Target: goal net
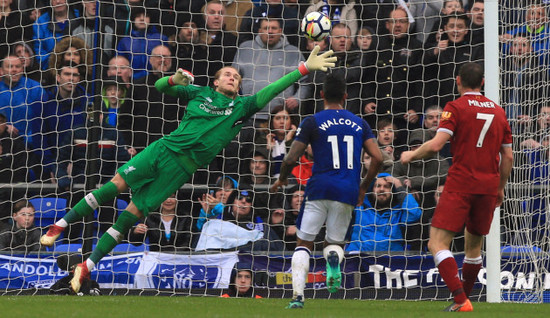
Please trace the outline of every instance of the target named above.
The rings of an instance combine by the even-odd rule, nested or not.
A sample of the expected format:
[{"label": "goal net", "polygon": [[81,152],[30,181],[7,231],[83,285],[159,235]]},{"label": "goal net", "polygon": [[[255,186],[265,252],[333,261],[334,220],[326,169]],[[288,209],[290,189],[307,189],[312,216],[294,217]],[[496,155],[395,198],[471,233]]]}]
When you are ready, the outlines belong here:
[{"label": "goal net", "polygon": [[[314,43],[335,51],[339,59],[331,72],[346,78],[348,98],[344,107],[368,121],[384,154],[384,172],[394,177],[391,209],[373,211],[375,197],[370,193],[362,207],[355,210],[343,265],[343,289],[330,297],[341,298],[431,300],[451,298],[427,249],[430,221],[451,162],[449,146],[435,157],[403,167],[398,155],[434,137],[444,104],[458,97],[455,80],[459,67],[467,62],[499,61],[500,78],[485,78],[499,83],[500,103],[508,114],[514,137],[514,167],[501,212],[501,300],[519,302],[546,302],[548,284],[548,160],[550,107],[546,107],[549,54],[548,4],[517,0],[500,1],[498,14],[484,12],[484,1],[328,1],[231,1],[68,1],[52,8],[49,0],[37,1],[15,1],[3,11],[0,33],[0,268],[0,293],[42,293],[67,274],[71,266],[85,258],[133,198],[131,190],[100,206],[93,214],[69,226],[51,249],[39,245],[38,237],[89,193],[110,180],[118,168],[149,145],[175,130],[187,110],[185,101],[156,90],[155,81],[182,68],[194,73],[195,86],[215,85],[216,72],[223,66],[234,66],[242,76],[240,95],[250,96],[306,61]],[[292,297],[291,257],[296,243],[296,224],[314,159],[307,151],[291,174],[291,184],[275,195],[267,191],[276,178],[300,121],[324,108],[320,92],[325,75],[315,71],[280,94],[262,110],[243,122],[243,130],[208,166],[200,167],[191,180],[129,232],[111,254],[105,257],[91,274],[106,293],[217,295],[229,289],[238,269],[252,269],[254,293],[272,297]],[[326,272],[322,250],[324,228],[315,242],[306,288],[306,297],[329,297],[325,284]],[[299,33],[300,20],[311,11],[325,12],[333,22],[332,33],[328,40],[312,43]],[[500,50],[484,51],[484,24],[498,23]],[[471,299],[483,301],[487,299],[486,265],[480,272]],[[451,247],[460,268],[463,259],[464,235],[459,232]],[[364,155],[363,176],[370,159]]]}]

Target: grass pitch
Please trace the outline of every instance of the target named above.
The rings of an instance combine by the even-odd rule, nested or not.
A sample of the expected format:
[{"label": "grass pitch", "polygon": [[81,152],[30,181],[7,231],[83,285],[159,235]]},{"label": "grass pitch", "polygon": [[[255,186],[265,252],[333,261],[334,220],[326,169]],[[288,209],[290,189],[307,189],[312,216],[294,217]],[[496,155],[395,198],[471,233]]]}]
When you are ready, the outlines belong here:
[{"label": "grass pitch", "polygon": [[[233,317],[237,318],[246,317],[313,317],[317,318],[326,317],[344,318],[351,317],[440,317],[444,315],[457,315],[457,313],[444,313],[440,311],[450,303],[439,301],[389,301],[306,299],[305,309],[284,309],[289,299],[244,299],[209,297],[117,296],[80,297],[74,296],[1,296],[0,301],[0,316],[13,318],[34,317],[46,318],[51,317],[59,318],[74,317],[82,318],[89,317],[114,317],[118,318],[129,317],[133,318],[144,317],[150,318],[157,317]],[[550,304],[521,304],[503,303],[499,304],[473,303],[475,312],[458,314],[470,317],[548,317],[550,313]]]}]

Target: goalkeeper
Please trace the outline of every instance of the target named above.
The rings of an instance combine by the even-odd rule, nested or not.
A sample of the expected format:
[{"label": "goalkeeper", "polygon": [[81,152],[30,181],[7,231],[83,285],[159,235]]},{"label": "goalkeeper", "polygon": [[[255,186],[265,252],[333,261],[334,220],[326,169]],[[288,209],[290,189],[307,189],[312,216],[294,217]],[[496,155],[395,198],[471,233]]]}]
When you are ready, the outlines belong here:
[{"label": "goalkeeper", "polygon": [[242,76],[232,67],[224,67],[215,74],[214,88],[189,85],[193,80],[193,74],[181,69],[171,76],[160,79],[154,84],[159,91],[188,101],[187,111],[179,126],[175,131],[150,145],[120,168],[112,180],[93,192],[88,194],[71,209],[63,218],[52,225],[40,241],[43,246],[52,246],[66,227],[90,214],[103,203],[114,199],[120,193],[132,188],[132,199],[126,210],[122,212],[117,220],[100,239],[89,258],[84,262],[77,265],[71,284],[72,289],[76,294],[85,280],[89,279],[91,269],[125,237],[132,226],[158,207],[169,196],[181,187],[199,167],[206,165],[237,135],[245,121],[288,87],[310,72],[319,70],[326,71],[328,67],[333,67],[337,57],[330,57],[334,53],[330,51],[318,55],[320,48],[316,46],[307,61],[301,64],[297,69],[264,88],[254,95],[245,97],[237,96]]}]

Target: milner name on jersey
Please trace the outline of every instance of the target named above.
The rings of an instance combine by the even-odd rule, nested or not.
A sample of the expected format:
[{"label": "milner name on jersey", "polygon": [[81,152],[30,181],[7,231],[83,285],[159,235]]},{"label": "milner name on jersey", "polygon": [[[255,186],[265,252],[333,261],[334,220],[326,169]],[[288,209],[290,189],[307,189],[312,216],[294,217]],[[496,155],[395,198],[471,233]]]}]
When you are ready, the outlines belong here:
[{"label": "milner name on jersey", "polygon": [[469,99],[468,101],[468,105],[471,106],[473,106],[485,108],[495,108],[495,103],[494,103],[490,101],[482,102],[475,100]]}]

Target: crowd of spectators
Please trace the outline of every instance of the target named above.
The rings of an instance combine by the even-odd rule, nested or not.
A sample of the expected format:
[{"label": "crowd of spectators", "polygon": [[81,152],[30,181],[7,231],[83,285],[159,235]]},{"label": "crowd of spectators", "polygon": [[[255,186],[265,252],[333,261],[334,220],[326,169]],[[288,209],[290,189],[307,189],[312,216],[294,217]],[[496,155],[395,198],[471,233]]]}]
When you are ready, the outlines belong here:
[{"label": "crowd of spectators", "polygon": [[[242,76],[241,95],[254,94],[304,61],[315,44],[323,50],[334,50],[338,60],[332,71],[347,80],[347,109],[365,119],[375,131],[384,156],[383,173],[373,185],[373,191],[356,210],[349,252],[424,250],[430,218],[451,161],[448,145],[435,157],[404,166],[399,163],[400,153],[433,138],[446,102],[459,97],[454,80],[461,65],[468,62],[484,63],[484,0],[409,0],[406,8],[390,1],[317,0],[155,1],[150,0],[106,1],[82,0],[44,0],[35,2],[3,0],[0,4],[0,183],[45,182],[57,185],[56,196],[71,196],[74,185],[87,182],[88,149],[98,147],[100,184],[114,174],[117,168],[152,142],[175,130],[186,109],[178,99],[155,91],[155,81],[183,67],[194,74],[196,85],[210,85],[215,71],[224,66],[234,66]],[[203,228],[212,220],[225,221],[251,233],[252,250],[291,251],[296,244],[296,224],[304,190],[315,160],[307,150],[292,174],[291,185],[284,194],[269,195],[267,189],[277,175],[301,119],[322,109],[321,89],[325,73],[316,71],[286,90],[248,121],[239,136],[209,165],[193,176],[193,185],[210,185],[210,191],[179,192],[134,229],[129,241],[137,245],[147,241],[152,250],[190,250],[201,240]],[[501,30],[502,102],[518,140],[514,146],[533,167],[528,175],[540,185],[548,179],[550,108],[546,103],[550,34],[547,5],[534,0],[523,6],[523,14],[504,17],[517,26]],[[19,200],[26,195],[1,192],[0,199],[18,204],[1,204],[0,217],[8,232],[35,231],[20,220],[32,218],[32,206]],[[300,18],[312,11],[325,12],[333,22],[330,38],[315,43],[299,34]],[[521,206],[545,214],[541,201],[531,200]],[[211,225],[208,231],[226,234],[235,227],[217,228]],[[91,126],[100,127],[101,134],[91,139]],[[94,112],[99,112],[99,123],[93,123]],[[222,248],[234,248],[229,239]]]}]

